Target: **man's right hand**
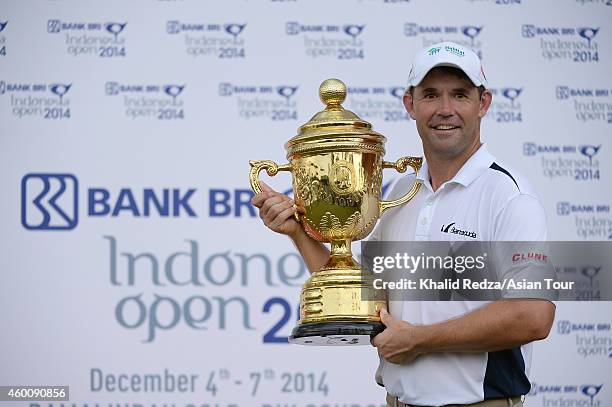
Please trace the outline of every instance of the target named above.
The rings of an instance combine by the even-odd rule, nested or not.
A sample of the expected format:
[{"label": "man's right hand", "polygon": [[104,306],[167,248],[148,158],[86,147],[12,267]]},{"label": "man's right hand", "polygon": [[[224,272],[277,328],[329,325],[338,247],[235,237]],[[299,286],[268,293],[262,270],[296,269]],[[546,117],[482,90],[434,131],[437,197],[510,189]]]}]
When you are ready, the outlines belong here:
[{"label": "man's right hand", "polygon": [[295,219],[294,214],[296,210],[293,199],[276,191],[260,180],[261,192],[252,198],[252,204],[258,208],[260,217],[268,228],[278,233],[286,235],[290,237],[296,237],[302,230],[301,226]]}]

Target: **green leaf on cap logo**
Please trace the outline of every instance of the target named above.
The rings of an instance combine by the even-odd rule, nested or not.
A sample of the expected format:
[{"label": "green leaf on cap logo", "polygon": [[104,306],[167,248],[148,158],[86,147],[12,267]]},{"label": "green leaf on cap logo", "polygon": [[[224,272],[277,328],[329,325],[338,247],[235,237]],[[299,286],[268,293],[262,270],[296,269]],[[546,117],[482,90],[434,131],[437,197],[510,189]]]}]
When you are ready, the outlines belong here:
[{"label": "green leaf on cap logo", "polygon": [[427,51],[430,56],[435,54],[439,52],[441,48],[442,47],[435,47],[431,48]]}]

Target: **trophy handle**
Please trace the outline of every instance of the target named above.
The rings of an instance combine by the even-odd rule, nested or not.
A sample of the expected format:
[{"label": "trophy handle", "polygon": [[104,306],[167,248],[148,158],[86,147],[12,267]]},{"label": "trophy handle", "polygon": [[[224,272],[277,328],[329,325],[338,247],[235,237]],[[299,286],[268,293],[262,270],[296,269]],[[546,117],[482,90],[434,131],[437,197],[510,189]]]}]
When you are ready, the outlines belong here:
[{"label": "trophy handle", "polygon": [[259,183],[259,173],[262,169],[266,169],[268,176],[274,176],[280,171],[291,171],[291,164],[278,165],[274,161],[270,160],[250,160],[249,163],[251,167],[249,178],[250,184],[254,192],[257,194],[262,192],[261,187]]},{"label": "trophy handle", "polygon": [[[266,169],[267,174],[270,176],[274,176],[280,171],[287,171],[291,172],[291,164],[278,165],[274,161],[270,160],[250,160],[249,163],[251,167],[249,178],[250,184],[254,192],[257,194],[262,192],[261,187],[259,183],[259,174],[262,169]],[[294,217],[296,221],[300,222],[299,216],[296,210]]]},{"label": "trophy handle", "polygon": [[[412,167],[417,174],[421,167],[422,163],[422,157],[400,157],[395,163],[386,161],[383,161],[382,166],[384,168],[393,168],[400,173],[404,173],[408,166]],[[417,182],[415,182],[410,190],[402,197],[398,199],[388,201],[380,200],[379,205],[380,215],[386,210],[393,207],[407,203],[416,195],[420,188],[421,184]]]}]

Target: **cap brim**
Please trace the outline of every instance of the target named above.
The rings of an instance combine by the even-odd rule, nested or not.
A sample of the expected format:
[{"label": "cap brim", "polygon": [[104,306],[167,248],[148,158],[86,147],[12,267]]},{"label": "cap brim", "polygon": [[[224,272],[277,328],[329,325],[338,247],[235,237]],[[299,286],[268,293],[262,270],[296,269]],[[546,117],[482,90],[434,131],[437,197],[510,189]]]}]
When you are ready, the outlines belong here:
[{"label": "cap brim", "polygon": [[480,86],[485,84],[479,78],[475,78],[463,70],[463,68],[456,64],[448,62],[441,62],[443,63],[438,63],[425,70],[414,77],[409,86],[418,86],[429,72],[434,68],[443,66],[452,67],[459,69],[466,75],[475,86]]}]

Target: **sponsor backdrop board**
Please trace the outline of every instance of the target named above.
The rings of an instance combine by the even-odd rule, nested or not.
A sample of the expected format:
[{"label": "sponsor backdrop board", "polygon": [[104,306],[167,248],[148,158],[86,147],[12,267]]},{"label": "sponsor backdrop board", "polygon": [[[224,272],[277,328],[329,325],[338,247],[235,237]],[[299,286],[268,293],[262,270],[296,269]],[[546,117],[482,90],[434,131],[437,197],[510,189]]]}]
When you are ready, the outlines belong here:
[{"label": "sponsor backdrop board", "polygon": [[[421,154],[418,135],[401,102],[411,58],[418,49],[443,39],[471,46],[481,55],[495,100],[483,123],[483,138],[493,153],[527,175],[540,192],[547,212],[550,240],[608,240],[612,238],[611,154],[612,108],[612,3],[608,0],[415,0],[271,1],[137,0],[132,1],[6,0],[0,6],[0,103],[2,172],[0,284],[0,385],[70,385],[70,405],[189,406],[382,406],[385,392],[373,380],[378,355],[373,348],[298,347],[285,342],[297,319],[298,293],[308,273],[286,238],[266,231],[249,202],[251,195],[247,180],[249,158],[285,161],[283,145],[321,106],[317,94],[318,84],[329,76],[343,79],[350,87],[346,105],[388,137],[387,159]],[[612,308],[609,303],[560,302],[550,338],[535,346],[529,406],[612,406]],[[282,192],[290,189],[290,177],[284,173],[269,182]],[[598,289],[589,285],[590,271],[584,273],[585,293],[596,298]],[[579,273],[594,265],[574,265],[563,272]],[[398,176],[385,172],[385,184]]]}]

